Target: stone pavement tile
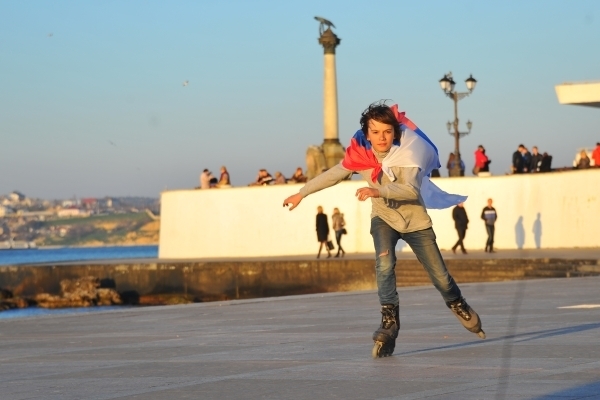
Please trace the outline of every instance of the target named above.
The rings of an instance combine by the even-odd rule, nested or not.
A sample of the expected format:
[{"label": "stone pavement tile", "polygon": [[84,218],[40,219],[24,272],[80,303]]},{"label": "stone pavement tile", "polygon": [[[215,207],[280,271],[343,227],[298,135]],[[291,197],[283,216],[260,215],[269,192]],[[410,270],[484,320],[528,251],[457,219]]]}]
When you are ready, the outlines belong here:
[{"label": "stone pavement tile", "polygon": [[[205,347],[201,348],[188,347],[182,348],[178,348],[173,345],[169,346],[164,342],[162,348],[158,348],[151,346],[147,348],[137,346],[109,347],[102,347],[99,343],[93,346],[85,349],[56,351],[51,354],[45,354],[38,356],[30,355],[26,357],[18,357],[24,362],[31,358],[41,361],[48,362],[54,362],[75,361],[85,359],[92,359],[100,361],[108,360],[125,361],[132,361],[137,360],[142,361],[150,359],[155,360],[165,356],[172,357],[180,355],[183,356],[189,356],[193,354],[200,354],[210,352],[213,350]],[[232,351],[238,348],[243,348],[243,346],[232,347]]]},{"label": "stone pavement tile", "polygon": [[42,379],[55,376],[60,374],[81,373],[109,368],[132,365],[134,363],[123,361],[99,361],[95,360],[71,362],[54,362],[52,363],[35,360],[35,362],[20,362],[0,363],[0,384],[25,379]]},{"label": "stone pavement tile", "polygon": [[[287,369],[285,373],[285,379],[311,379],[316,380],[329,379],[333,381],[338,380],[369,380],[378,381],[417,380],[425,382],[447,381],[462,382],[468,379],[469,372],[475,373],[479,376],[487,378],[495,378],[499,375],[497,368],[489,368],[482,372],[480,368],[456,367],[449,367],[442,364],[421,364],[411,359],[406,360],[398,357],[393,357],[383,360],[370,360],[365,357],[365,361],[355,360],[324,363],[317,363],[303,366],[299,368]],[[260,376],[275,379],[279,375],[279,371],[268,371]]]},{"label": "stone pavement tile", "polygon": [[435,399],[494,399],[496,398],[509,399],[589,399],[588,400],[600,398],[600,382],[590,382],[575,381],[567,383],[563,382],[545,381],[520,381],[495,387],[480,388],[445,394],[438,397],[432,397]]},{"label": "stone pavement tile", "polygon": [[121,398],[129,395],[166,389],[170,387],[195,383],[188,379],[182,378],[171,378],[149,377],[147,378],[117,378],[108,380],[104,379],[72,379],[40,380],[18,380],[2,384],[2,400],[11,400],[38,399],[49,400],[71,400],[94,399],[100,400]]},{"label": "stone pavement tile", "polygon": [[[124,400],[142,399],[146,400],[163,399],[198,399],[203,398],[210,399],[237,400],[241,398],[250,399],[340,399],[357,400],[376,399],[384,397],[394,396],[400,393],[413,393],[419,391],[421,384],[417,382],[406,382],[390,381],[386,382],[365,380],[355,381],[340,380],[336,381],[322,380],[294,380],[290,381],[275,379],[233,379],[231,380],[164,390],[159,392],[147,393],[120,398]],[[432,383],[433,388],[441,385]]]},{"label": "stone pavement tile", "polygon": [[237,375],[252,371],[257,374],[267,373],[271,371],[279,371],[304,365],[304,363],[295,361],[277,361],[247,362],[241,361],[236,363],[222,362],[185,363],[169,362],[157,360],[151,362],[140,363],[83,371],[75,371],[67,373],[59,373],[39,379],[105,379],[158,377],[204,379],[219,378],[224,376]]}]

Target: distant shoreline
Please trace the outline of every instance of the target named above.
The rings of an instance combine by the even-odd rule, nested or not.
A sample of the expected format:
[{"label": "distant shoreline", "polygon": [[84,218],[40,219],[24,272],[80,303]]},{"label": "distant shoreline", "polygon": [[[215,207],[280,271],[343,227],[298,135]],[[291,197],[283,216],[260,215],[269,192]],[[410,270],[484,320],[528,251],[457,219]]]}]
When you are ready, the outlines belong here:
[{"label": "distant shoreline", "polygon": [[[94,248],[117,247],[135,247],[154,246],[158,246],[158,243],[150,244],[114,244],[92,245],[76,245],[72,246],[68,245],[55,245],[39,246],[32,250],[48,250],[52,249],[71,248]],[[6,250],[11,250],[10,248]],[[28,249],[23,249],[26,250]]]}]

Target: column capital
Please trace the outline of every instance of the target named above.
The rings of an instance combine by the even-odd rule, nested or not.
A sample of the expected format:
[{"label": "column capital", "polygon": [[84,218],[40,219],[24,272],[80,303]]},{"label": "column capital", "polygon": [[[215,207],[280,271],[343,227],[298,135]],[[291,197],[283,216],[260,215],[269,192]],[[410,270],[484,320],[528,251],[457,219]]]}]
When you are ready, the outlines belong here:
[{"label": "column capital", "polygon": [[341,43],[341,39],[336,36],[330,28],[328,28],[323,32],[318,40],[319,43],[323,46],[325,54],[335,54],[335,48]]}]

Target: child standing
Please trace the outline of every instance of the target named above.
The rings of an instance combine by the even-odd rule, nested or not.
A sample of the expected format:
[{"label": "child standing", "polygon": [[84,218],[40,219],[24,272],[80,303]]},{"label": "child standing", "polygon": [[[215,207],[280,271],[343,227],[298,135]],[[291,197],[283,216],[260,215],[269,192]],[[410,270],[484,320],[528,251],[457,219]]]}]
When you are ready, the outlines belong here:
[{"label": "child standing", "polygon": [[373,334],[374,345],[373,357],[385,357],[393,353],[400,326],[399,313],[399,300],[396,288],[395,266],[396,262],[395,249],[398,240],[403,239],[411,248],[427,272],[433,284],[440,293],[446,304],[466,329],[485,338],[478,315],[465,301],[458,286],[448,272],[436,242],[436,237],[426,208],[446,208],[466,200],[464,196],[451,195],[440,190],[427,178],[432,169],[440,167],[437,150],[433,144],[418,127],[397,110],[397,106],[390,107],[381,102],[370,105],[362,114],[360,121],[361,129],[355,134],[342,162],[311,180],[295,194],[284,200],[284,206],[290,205],[291,212],[306,196],[339,183],[355,172],[360,173],[369,185],[357,190],[356,195],[359,201],[372,200],[371,229],[376,255],[376,277],[382,317],[380,326]]}]

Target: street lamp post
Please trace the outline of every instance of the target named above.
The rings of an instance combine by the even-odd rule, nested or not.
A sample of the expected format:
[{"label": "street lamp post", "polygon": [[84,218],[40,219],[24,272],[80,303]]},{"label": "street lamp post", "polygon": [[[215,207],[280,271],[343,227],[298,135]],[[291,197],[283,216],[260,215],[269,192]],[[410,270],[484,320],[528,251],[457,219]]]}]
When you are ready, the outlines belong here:
[{"label": "street lamp post", "polygon": [[471,75],[465,82],[468,90],[468,92],[458,92],[454,90],[455,84],[451,71],[439,81],[441,88],[448,97],[454,101],[454,122],[447,121],[447,126],[448,132],[455,137],[455,151],[454,149],[455,161],[453,167],[449,170],[449,175],[452,177],[464,176],[464,172],[461,167],[461,158],[459,146],[459,138],[466,135],[471,132],[472,124],[470,120],[466,123],[468,130],[467,132],[459,132],[458,106],[457,108],[458,101],[466,97],[471,94],[475,87],[477,82]]}]

